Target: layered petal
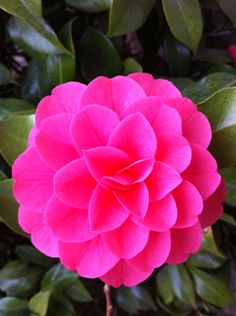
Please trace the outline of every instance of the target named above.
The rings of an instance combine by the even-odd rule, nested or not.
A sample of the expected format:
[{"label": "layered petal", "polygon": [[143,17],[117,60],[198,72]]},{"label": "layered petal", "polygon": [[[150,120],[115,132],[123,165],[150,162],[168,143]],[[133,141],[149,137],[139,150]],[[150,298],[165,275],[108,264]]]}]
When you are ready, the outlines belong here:
[{"label": "layered petal", "polygon": [[80,158],[71,162],[59,170],[56,174],[54,178],[54,190],[59,199],[64,203],[72,207],[79,208],[83,209],[88,208],[90,199],[93,192],[96,186],[96,182],[91,175],[87,168],[84,158]]},{"label": "layered petal", "polygon": [[35,142],[40,155],[51,167],[57,170],[69,162],[77,158],[78,158],[78,154],[73,145],[72,140],[70,134],[70,126],[72,115],[68,114],[61,114],[52,116],[45,119],[41,125],[40,129],[36,136]]}]

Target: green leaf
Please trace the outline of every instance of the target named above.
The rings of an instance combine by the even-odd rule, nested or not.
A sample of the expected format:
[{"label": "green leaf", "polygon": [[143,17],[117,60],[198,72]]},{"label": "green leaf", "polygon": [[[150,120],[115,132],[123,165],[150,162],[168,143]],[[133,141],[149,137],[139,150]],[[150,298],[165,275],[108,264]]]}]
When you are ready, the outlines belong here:
[{"label": "green leaf", "polygon": [[108,36],[116,36],[126,34],[136,30],[143,25],[149,14],[155,2],[154,0],[131,0],[127,1],[113,0],[110,11],[109,22],[109,27]]},{"label": "green leaf", "polygon": [[123,75],[128,75],[132,73],[138,72],[142,72],[143,70],[142,66],[133,58],[131,57],[129,57],[123,60]]},{"label": "green leaf", "polygon": [[20,227],[18,223],[18,209],[19,207],[15,199],[14,199],[12,190],[13,186],[13,181],[12,179],[8,179],[6,180],[0,181],[0,206],[1,204],[0,215],[1,219],[13,230],[16,232],[25,236],[25,234]]},{"label": "green leaf", "polygon": [[226,0],[228,1],[222,0],[218,0],[218,2],[222,9],[225,13],[230,19],[235,27],[236,25],[236,0]]},{"label": "green leaf", "polygon": [[196,52],[202,34],[203,24],[202,19],[201,8],[198,0],[162,0],[164,12],[170,29],[172,33],[179,41],[183,43],[187,46],[194,52]]},{"label": "green leaf", "polygon": [[50,299],[50,301],[48,311],[48,315],[53,316],[60,316],[58,315],[65,316],[76,316],[72,302],[62,294],[60,293],[56,293],[56,295],[53,295]]},{"label": "green leaf", "polygon": [[191,256],[190,257],[187,263],[188,266],[193,267],[201,268],[206,269],[216,269],[220,267],[225,261],[223,258],[216,256],[210,253],[203,252],[199,252]]},{"label": "green leaf", "polygon": [[0,272],[0,290],[7,292],[8,296],[16,296],[22,298],[28,297],[34,291],[36,286],[40,280],[42,275],[42,270],[38,267],[30,267],[25,263],[19,260],[8,263]]},{"label": "green leaf", "polygon": [[37,293],[30,299],[28,304],[29,306],[30,311],[34,312],[35,313],[39,316],[46,316],[48,308],[49,300],[51,293],[51,291],[49,290],[47,291],[42,291],[38,293]]},{"label": "green leaf", "polygon": [[224,259],[225,257],[224,255],[220,253],[216,245],[213,233],[212,228],[209,227],[207,230],[208,231],[204,233],[203,240],[201,248],[201,251],[206,252],[212,254],[217,257],[222,258]]},{"label": "green leaf", "polygon": [[113,44],[104,34],[93,28],[88,27],[83,35],[79,46],[81,66],[81,70],[84,77],[88,82],[100,75],[112,77],[121,73],[122,69],[122,65],[121,60]]},{"label": "green leaf", "polygon": [[19,258],[24,261],[26,262],[44,266],[48,267],[46,266],[50,265],[53,261],[53,259],[48,257],[42,253],[40,252],[35,248],[31,246],[25,245],[17,245],[15,251],[18,257]]},{"label": "green leaf", "polygon": [[210,151],[212,152],[216,159],[220,168],[231,166],[236,164],[236,118],[236,88],[225,88],[216,93],[207,99],[199,105],[199,110],[203,112],[207,117],[210,122],[212,128],[213,134],[212,142],[210,146]]},{"label": "green leaf", "polygon": [[1,0],[0,3],[0,8],[1,8],[7,12],[12,15],[18,16],[20,18],[29,21],[27,20],[32,20],[36,19],[41,18],[42,14],[42,5],[41,0],[26,0],[28,1],[22,0],[10,0],[12,1],[5,0]]},{"label": "green leaf", "polygon": [[226,184],[227,190],[227,194],[226,203],[227,203],[233,206],[236,206],[236,168],[230,167],[232,168],[224,168],[220,170],[220,172]]},{"label": "green leaf", "polygon": [[13,79],[11,73],[6,66],[1,63],[0,64],[0,86],[3,85],[5,85],[13,82]]},{"label": "green leaf", "polygon": [[34,123],[34,115],[29,115],[25,116],[17,116],[0,122],[0,136],[1,134],[0,143],[0,151],[7,162],[11,165],[21,152],[22,153],[26,149],[28,142],[28,138],[29,132],[32,127]]},{"label": "green leaf", "polygon": [[220,220],[232,225],[232,226],[236,227],[236,221],[230,214],[224,213],[223,213],[220,219]]},{"label": "green leaf", "polygon": [[172,285],[173,291],[176,297],[183,302],[190,305],[194,306],[195,304],[195,294],[193,284],[187,270],[184,265],[179,265],[173,266],[175,265],[169,265],[168,268],[168,272],[169,272]]},{"label": "green leaf", "polygon": [[7,178],[7,177],[3,171],[1,169],[0,172],[0,181],[8,179]]},{"label": "green leaf", "polygon": [[34,113],[35,109],[31,104],[25,101],[20,99],[8,98],[0,98],[0,120],[7,119],[13,117],[17,115],[32,114]]},{"label": "green leaf", "polygon": [[193,83],[195,82],[192,79],[183,77],[184,78],[171,78],[167,77],[169,78],[165,78],[170,81],[181,91],[182,91],[187,87]]},{"label": "green leaf", "polygon": [[25,311],[27,311],[27,301],[13,297],[6,297],[0,299],[0,315],[3,316],[23,316]]},{"label": "green leaf", "polygon": [[54,265],[45,275],[43,279],[41,284],[41,288],[44,290],[52,289],[53,290],[59,291],[70,285],[74,283],[78,280],[78,276],[76,272],[72,272],[65,269],[62,265],[58,263],[59,264]]},{"label": "green leaf", "polygon": [[70,285],[66,290],[66,292],[67,296],[76,301],[81,302],[89,302],[93,300],[92,296],[90,294],[83,284],[79,279],[75,284]]},{"label": "green leaf", "polygon": [[194,280],[197,294],[204,300],[210,303],[219,307],[225,307],[229,306],[232,302],[232,296],[229,287],[222,281],[212,275],[197,269],[190,269],[191,273]]},{"label": "green leaf", "polygon": [[58,34],[59,38],[63,44],[64,44],[66,48],[74,54],[75,52],[74,44],[73,40],[72,31],[73,24],[76,20],[76,18],[73,18],[62,27]]},{"label": "green leaf", "polygon": [[119,288],[114,290],[116,298],[116,301],[119,307],[125,311],[129,313],[136,313],[141,310],[145,311],[149,310],[156,311],[157,309],[152,298],[148,292],[144,287],[140,286],[136,286],[128,288],[123,286]]},{"label": "green leaf", "polygon": [[205,48],[200,49],[197,53],[193,58],[193,60],[204,61],[210,63],[224,63],[231,62],[232,60],[230,53],[227,50],[223,49],[218,49],[214,48],[214,49],[207,48],[203,47]]},{"label": "green leaf", "polygon": [[81,0],[66,0],[67,3],[71,6],[75,8],[85,12],[92,13],[101,12],[106,10],[110,8],[112,1],[113,0],[85,0],[87,1]]},{"label": "green leaf", "polygon": [[165,266],[157,273],[156,278],[156,283],[158,291],[162,299],[165,304],[170,304],[174,299],[174,294],[172,286],[171,278],[168,267],[166,266]]},{"label": "green leaf", "polygon": [[194,102],[198,104],[202,103],[203,101],[209,97],[214,93],[224,88],[236,86],[236,74],[231,73],[227,72],[218,72],[220,73],[215,73],[208,75],[197,82],[194,83],[190,85],[185,89],[183,90],[183,94],[184,96],[189,98]]}]

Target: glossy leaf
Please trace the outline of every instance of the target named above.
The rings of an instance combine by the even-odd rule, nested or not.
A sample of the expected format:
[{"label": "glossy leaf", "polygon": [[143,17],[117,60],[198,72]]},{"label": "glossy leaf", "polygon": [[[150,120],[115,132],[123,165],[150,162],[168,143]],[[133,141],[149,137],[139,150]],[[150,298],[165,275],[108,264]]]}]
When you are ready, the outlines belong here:
[{"label": "glossy leaf", "polygon": [[63,315],[64,316],[75,316],[75,313],[73,305],[71,301],[62,294],[60,293],[56,294],[51,297],[49,306],[48,311],[48,315],[53,316]]},{"label": "glossy leaf", "polygon": [[1,63],[0,64],[0,86],[8,84],[13,82],[12,76],[11,73],[6,66]]},{"label": "glossy leaf", "polygon": [[0,315],[3,316],[24,316],[25,311],[27,311],[27,302],[28,301],[13,297],[5,297],[0,299]]},{"label": "glossy leaf", "polygon": [[17,115],[31,114],[34,113],[35,109],[31,104],[25,101],[20,99],[8,98],[0,98],[0,120],[7,119],[13,117]]},{"label": "glossy leaf", "polygon": [[210,253],[204,252],[199,252],[199,253],[192,255],[189,259],[187,263],[188,266],[206,269],[218,269],[225,261],[223,258],[216,256]]},{"label": "glossy leaf", "polygon": [[230,19],[232,22],[235,27],[236,25],[236,1],[234,0],[226,0],[228,1],[222,0],[218,0],[218,2],[222,9],[225,13]]},{"label": "glossy leaf", "polygon": [[137,313],[137,312],[142,310],[144,311],[149,310],[156,311],[157,309],[152,299],[152,298],[148,292],[144,287],[138,285],[133,287],[128,288],[123,286],[119,288],[114,290],[116,298],[116,301],[119,307],[125,311],[129,313]]},{"label": "glossy leaf", "polygon": [[236,74],[231,73],[227,72],[221,72],[217,73],[214,73],[207,76],[203,78],[197,82],[190,85],[185,89],[183,90],[183,94],[184,96],[189,98],[194,102],[198,104],[202,103],[203,101],[209,97],[214,93],[224,88],[236,86]]},{"label": "glossy leaf", "polygon": [[131,73],[140,72],[144,71],[143,70],[142,66],[133,58],[131,57],[129,57],[123,60],[123,75],[127,75]]},{"label": "glossy leaf", "polygon": [[26,262],[35,264],[48,267],[53,261],[53,259],[48,257],[42,253],[32,246],[26,245],[17,245],[15,251],[18,257],[19,258],[24,261]]},{"label": "glossy leaf", "polygon": [[194,52],[196,52],[199,42],[201,38],[203,26],[202,18],[200,5],[198,0],[162,0],[163,7],[166,18],[170,29],[172,33],[179,41],[183,43],[187,46]]},{"label": "glossy leaf", "polygon": [[171,277],[169,271],[169,267],[165,266],[157,273],[156,278],[156,283],[158,291],[162,299],[165,304],[170,304],[174,299],[174,294],[172,286]]},{"label": "glossy leaf", "polygon": [[27,21],[41,18],[42,14],[42,5],[41,0],[26,0],[28,1],[22,0],[10,0],[12,1],[5,0],[1,0],[0,5],[1,8],[7,12],[18,17]]},{"label": "glossy leaf", "polygon": [[224,49],[210,48],[204,48],[202,49],[200,48],[196,55],[193,58],[193,60],[204,61],[210,63],[220,63],[224,62],[225,63],[233,61],[228,51]]},{"label": "glossy leaf", "polygon": [[112,1],[113,0],[85,0],[87,1],[81,0],[66,0],[67,3],[71,6],[82,11],[89,12],[87,13],[92,13],[101,12],[106,10],[110,8]]},{"label": "glossy leaf", "polygon": [[221,219],[221,221],[225,222],[235,227],[236,227],[236,221],[230,214],[224,213],[223,213],[220,219]]},{"label": "glossy leaf", "polygon": [[11,165],[18,156],[18,155],[24,151],[27,146],[28,140],[28,134],[34,123],[34,115],[28,115],[26,116],[17,116],[0,122],[0,136],[1,134],[0,143],[0,151],[7,162]]},{"label": "glossy leaf", "polygon": [[210,146],[210,149],[217,161],[220,168],[230,166],[236,164],[236,154],[235,156],[236,148],[236,109],[235,105],[236,101],[236,88],[227,88],[221,90],[202,102],[199,108],[208,118],[210,122],[212,128],[213,134],[212,142]]},{"label": "glossy leaf", "polygon": [[83,35],[79,46],[81,66],[81,70],[84,77],[88,82],[98,76],[102,75],[110,77],[120,74],[122,70],[122,66],[120,58],[113,44],[104,34],[93,28],[88,27]]},{"label": "glossy leaf", "polygon": [[69,297],[75,301],[80,302],[89,302],[93,300],[92,296],[90,294],[83,284],[80,280],[77,280],[75,284],[70,285],[66,290],[66,292],[68,296]]},{"label": "glossy leaf", "polygon": [[116,36],[126,34],[130,32],[134,31],[141,27],[147,18],[155,2],[154,0],[131,0],[127,1],[113,0],[112,5],[110,10],[109,23],[109,27],[108,36]]},{"label": "glossy leaf", "polygon": [[32,312],[37,314],[39,316],[46,316],[48,308],[49,300],[51,292],[49,291],[41,291],[43,292],[36,293],[29,301],[29,308]]},{"label": "glossy leaf", "polygon": [[236,168],[230,167],[232,168],[224,168],[220,170],[220,172],[226,184],[227,190],[227,194],[226,203],[227,203],[233,206],[236,206]]},{"label": "glossy leaf", "polygon": [[6,224],[13,230],[16,232],[25,236],[25,234],[20,227],[18,223],[18,209],[19,207],[16,201],[13,196],[12,190],[13,184],[13,180],[11,179],[5,179],[7,180],[0,181],[0,206],[1,204],[0,213],[0,217],[4,222]]},{"label": "glossy leaf", "polygon": [[220,253],[218,249],[214,238],[213,231],[211,227],[210,227],[206,230],[208,231],[204,233],[201,249],[201,251],[206,252],[212,254],[217,257],[221,258],[225,258],[223,254]]},{"label": "glossy leaf", "polygon": [[221,280],[209,274],[198,269],[192,269],[191,272],[192,276],[194,280],[197,294],[204,300],[210,303],[219,307],[225,307],[229,306],[232,302],[232,296],[229,287]]}]

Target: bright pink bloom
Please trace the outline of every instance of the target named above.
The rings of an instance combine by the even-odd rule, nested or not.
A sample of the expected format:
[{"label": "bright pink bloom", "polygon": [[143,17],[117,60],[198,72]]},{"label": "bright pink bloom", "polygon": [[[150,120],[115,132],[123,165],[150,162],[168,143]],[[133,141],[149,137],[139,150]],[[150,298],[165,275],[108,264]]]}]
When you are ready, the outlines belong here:
[{"label": "bright pink bloom", "polygon": [[63,84],[55,88],[50,96],[43,98],[38,107],[36,114],[36,124],[30,135],[28,148],[16,161],[13,166],[14,188],[15,197],[20,204],[19,221],[22,228],[31,235],[32,243],[47,256],[58,257],[68,269],[77,270],[80,276],[91,278],[98,277],[116,288],[121,285],[132,286],[143,281],[158,267],[164,263],[177,264],[186,261],[189,255],[199,249],[202,238],[203,228],[214,223],[221,215],[225,189],[217,170],[216,162],[207,149],[211,139],[211,129],[207,119],[190,100],[182,97],[178,89],[171,83],[165,80],[154,80],[151,75],[138,73],[127,77],[119,76],[112,79],[101,77],[94,80],[87,86],[74,82]]},{"label": "bright pink bloom", "polygon": [[236,68],[236,45],[232,45],[228,47],[228,51],[231,55],[233,62]]}]

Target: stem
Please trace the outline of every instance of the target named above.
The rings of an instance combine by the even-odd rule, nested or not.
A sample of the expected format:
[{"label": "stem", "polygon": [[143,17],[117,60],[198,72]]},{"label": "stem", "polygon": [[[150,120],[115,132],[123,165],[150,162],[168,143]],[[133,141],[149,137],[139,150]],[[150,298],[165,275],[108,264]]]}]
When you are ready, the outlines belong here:
[{"label": "stem", "polygon": [[113,306],[112,308],[111,293],[111,289],[110,287],[106,282],[104,286],[104,291],[106,299],[106,316],[112,316],[112,310]]}]

